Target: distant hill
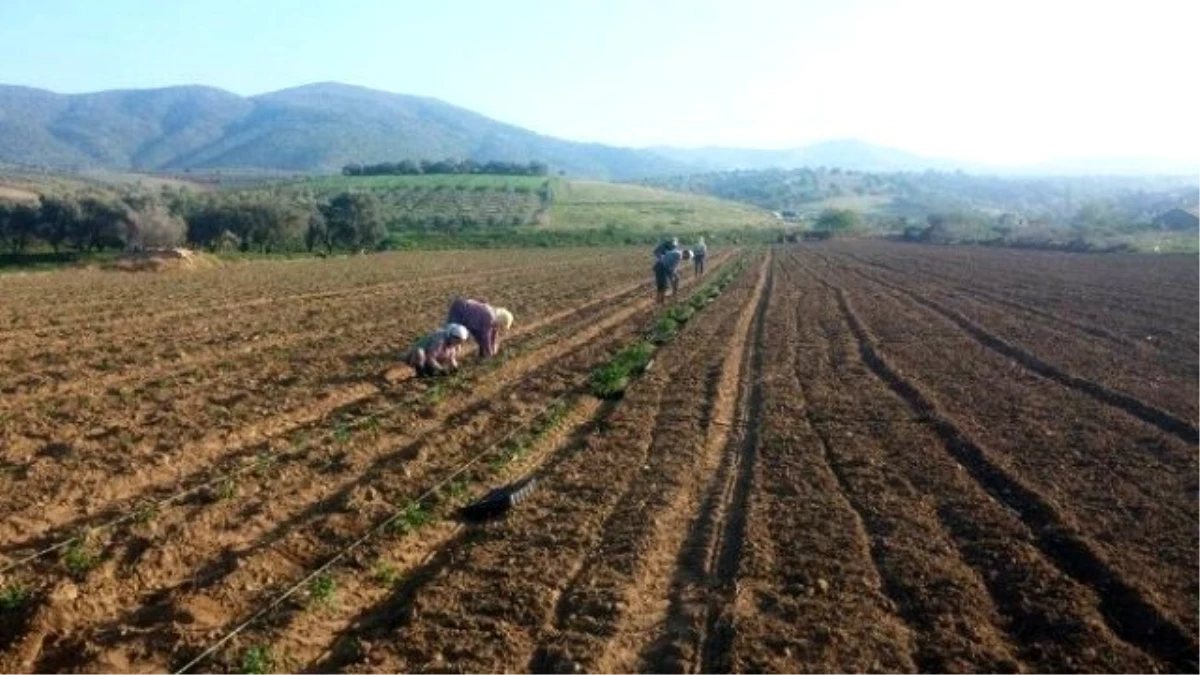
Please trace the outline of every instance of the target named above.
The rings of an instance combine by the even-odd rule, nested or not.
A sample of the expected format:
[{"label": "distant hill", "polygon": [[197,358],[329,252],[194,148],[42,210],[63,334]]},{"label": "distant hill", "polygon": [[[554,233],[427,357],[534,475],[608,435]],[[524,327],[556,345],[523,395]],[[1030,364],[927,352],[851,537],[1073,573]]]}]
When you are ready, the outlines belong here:
[{"label": "distant hill", "polygon": [[927,158],[909,152],[852,139],[818,142],[804,147],[776,150],[748,149],[714,147],[687,149],[664,147],[650,148],[665,158],[707,170],[725,170],[786,169],[823,167],[862,171],[883,171],[966,170],[981,169],[980,165],[952,160]]},{"label": "distant hill", "polygon": [[933,158],[853,139],[836,140],[783,150],[659,147],[636,149],[562,140],[500,122],[438,100],[334,83],[319,83],[248,97],[209,87],[189,86],[65,95],[27,87],[0,85],[0,163],[43,167],[148,172],[218,169],[250,169],[301,172],[335,172],[348,163],[450,158],[523,162],[541,161],[572,176],[618,180],[736,169],[787,169],[823,167],[876,172],[963,171],[980,174],[1036,175],[1195,174],[1200,165],[1140,158],[1063,160],[1025,167],[998,167],[950,159]]},{"label": "distant hill", "polygon": [[544,136],[435,100],[334,83],[321,83],[246,98],[215,88],[192,86],[65,95],[32,88],[0,85],[0,163],[142,171],[227,168],[246,168],[297,171],[337,171],[347,163],[449,158],[529,162],[537,159],[575,176],[624,179],[681,171],[683,166],[652,152],[594,144],[577,143]]}]

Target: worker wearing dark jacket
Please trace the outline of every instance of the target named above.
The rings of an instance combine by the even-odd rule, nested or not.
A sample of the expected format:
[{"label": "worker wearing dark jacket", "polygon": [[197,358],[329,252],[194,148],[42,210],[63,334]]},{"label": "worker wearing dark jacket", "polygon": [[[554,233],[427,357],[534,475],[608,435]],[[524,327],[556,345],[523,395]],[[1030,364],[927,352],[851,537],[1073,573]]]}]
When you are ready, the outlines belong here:
[{"label": "worker wearing dark jacket", "polygon": [[704,237],[700,237],[698,241],[692,250],[694,263],[694,271],[696,276],[702,276],[705,270],[705,264],[707,256],[707,246]]},{"label": "worker wearing dark jacket", "polygon": [[656,260],[662,257],[665,252],[678,249],[678,238],[672,238],[663,241],[655,248],[653,253]]},{"label": "worker wearing dark jacket", "polygon": [[679,276],[679,267],[680,261],[691,259],[691,251],[685,250],[672,249],[667,251],[660,256],[653,267],[655,278],[658,301],[661,305],[665,300],[666,290],[669,284],[673,295],[678,292]]}]

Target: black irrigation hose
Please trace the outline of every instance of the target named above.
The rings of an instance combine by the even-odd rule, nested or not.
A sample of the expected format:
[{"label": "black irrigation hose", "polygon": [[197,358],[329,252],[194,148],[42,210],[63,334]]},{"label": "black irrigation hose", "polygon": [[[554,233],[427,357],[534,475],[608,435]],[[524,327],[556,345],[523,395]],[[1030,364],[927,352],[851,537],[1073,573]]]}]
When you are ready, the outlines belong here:
[{"label": "black irrigation hose", "polygon": [[[290,597],[305,587],[308,583],[343,559],[360,546],[404,516],[412,506],[421,504],[496,449],[514,438],[568,398],[578,392],[571,390],[553,400],[536,415],[478,453],[421,495],[404,506],[395,510],[393,514],[376,525],[282,593],[261,609],[229,632],[175,672],[176,674],[185,673],[208,657],[249,627],[272,611]],[[534,484],[532,479],[521,489],[508,495],[509,507],[513,503],[512,496],[518,492],[522,493],[516,501],[524,499]]]}]

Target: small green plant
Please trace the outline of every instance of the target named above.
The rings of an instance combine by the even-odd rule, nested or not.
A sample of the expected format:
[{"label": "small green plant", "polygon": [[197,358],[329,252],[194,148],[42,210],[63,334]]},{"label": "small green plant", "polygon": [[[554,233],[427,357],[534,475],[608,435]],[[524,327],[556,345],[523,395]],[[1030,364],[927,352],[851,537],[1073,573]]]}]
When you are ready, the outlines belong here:
[{"label": "small green plant", "polygon": [[377,582],[386,587],[393,587],[399,584],[403,577],[399,570],[390,564],[382,563],[377,565],[374,571],[374,577]]},{"label": "small green plant", "polygon": [[425,393],[425,398],[427,403],[434,405],[440,404],[445,398],[447,391],[446,385],[442,383],[431,385]]},{"label": "small green plant", "polygon": [[596,397],[610,399],[622,396],[633,376],[644,371],[654,352],[654,344],[645,340],[640,340],[622,350],[608,363],[593,371],[590,382],[591,391]]},{"label": "small green plant", "polygon": [[336,590],[336,585],[335,581],[331,575],[327,573],[320,573],[309,584],[308,592],[310,604],[325,606],[331,603],[334,597]]},{"label": "small green plant", "polygon": [[689,304],[680,304],[671,307],[667,316],[678,324],[685,324],[694,315],[695,311]]},{"label": "small green plant", "polygon": [[364,429],[372,436],[377,436],[381,426],[380,421],[376,415],[369,415],[364,419],[363,424]]},{"label": "small green plant", "polygon": [[261,675],[269,672],[273,669],[274,663],[274,657],[269,647],[262,645],[253,645],[242,652],[240,667],[241,672],[248,675]]},{"label": "small green plant", "polygon": [[24,587],[14,584],[3,587],[0,591],[0,612],[14,611],[22,607],[29,597],[28,591]]},{"label": "small green plant", "polygon": [[254,465],[256,472],[259,476],[265,476],[278,461],[278,457],[267,449],[259,452],[255,459]]},{"label": "small green plant", "polygon": [[432,517],[428,510],[418,502],[411,502],[396,519],[391,522],[390,529],[397,534],[403,534],[417,530],[429,523]]},{"label": "small green plant", "polygon": [[217,485],[214,492],[217,498],[222,501],[234,498],[237,494],[237,485],[235,480],[231,477],[225,477]]},{"label": "small green plant", "polygon": [[351,437],[351,430],[343,423],[339,423],[333,433],[333,439],[337,444],[342,445],[348,443]]},{"label": "small green plant", "polygon": [[662,345],[672,340],[678,334],[679,328],[679,323],[672,317],[668,315],[660,318],[656,323],[653,329],[652,341],[657,345]]},{"label": "small green plant", "polygon": [[71,541],[63,552],[62,561],[71,576],[81,579],[99,563],[99,557],[92,549],[88,540],[88,536],[84,534]]},{"label": "small green plant", "polygon": [[459,499],[467,495],[469,487],[469,482],[464,479],[460,479],[451,482],[443,489],[446,497],[451,501]]},{"label": "small green plant", "polygon": [[159,506],[156,502],[150,501],[145,501],[138,505],[134,513],[134,522],[141,524],[145,524],[154,520],[159,514]]}]

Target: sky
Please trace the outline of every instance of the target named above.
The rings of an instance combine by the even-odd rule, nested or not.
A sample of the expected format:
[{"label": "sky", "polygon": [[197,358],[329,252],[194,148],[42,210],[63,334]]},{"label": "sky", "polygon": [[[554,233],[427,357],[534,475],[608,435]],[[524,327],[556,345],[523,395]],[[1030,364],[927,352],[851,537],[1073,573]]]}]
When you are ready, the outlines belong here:
[{"label": "sky", "polygon": [[1142,156],[1200,162],[1196,40],[1200,3],[1193,0],[1086,1],[1038,0],[239,0],[0,0],[0,83],[37,87],[63,93],[201,83],[248,96],[315,82],[336,81],[394,92],[434,97],[508,123],[560,138],[638,147],[655,145],[787,148],[830,139],[856,138],[930,156],[1011,165],[1061,158]]}]

